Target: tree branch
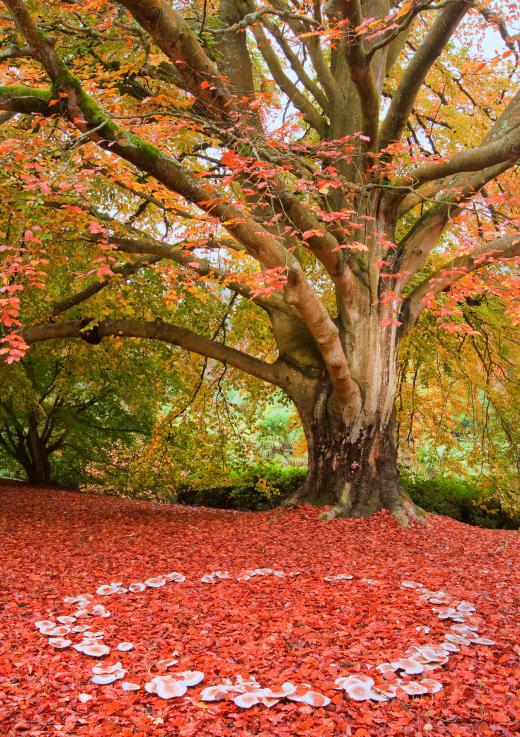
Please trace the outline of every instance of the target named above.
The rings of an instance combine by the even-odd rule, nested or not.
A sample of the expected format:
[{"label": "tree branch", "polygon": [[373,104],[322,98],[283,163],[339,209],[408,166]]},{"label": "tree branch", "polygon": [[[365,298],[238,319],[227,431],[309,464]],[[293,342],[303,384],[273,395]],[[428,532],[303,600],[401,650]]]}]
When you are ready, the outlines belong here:
[{"label": "tree branch", "polygon": [[362,25],[363,17],[360,0],[343,0],[340,4],[343,17],[349,21],[349,27],[346,34],[345,45],[345,54],[351,77],[358,94],[362,120],[362,131],[370,140],[369,149],[376,150],[377,144],[379,121],[379,97],[369,57],[364,47],[363,36],[354,30]]},{"label": "tree branch", "polygon": [[251,29],[259,49],[275,81],[278,85],[280,89],[303,115],[305,120],[316,130],[320,137],[324,137],[326,132],[326,123],[324,119],[312,104],[298,88],[297,86],[285,73],[278,57],[262,28],[257,25],[253,25]]},{"label": "tree branch", "polygon": [[191,28],[166,0],[117,0],[119,4],[127,9],[143,29],[148,33],[186,81],[187,86],[207,113],[215,117],[228,117],[231,107],[225,105],[231,101],[231,95],[221,78],[218,68],[207,55]]},{"label": "tree branch", "polygon": [[470,7],[468,0],[452,0],[441,12],[433,24],[431,29],[408,65],[402,77],[380,131],[380,149],[386,148],[390,143],[399,140],[405,128],[419,90],[434,62],[442,52],[449,39]]},{"label": "tree branch", "polygon": [[326,114],[330,112],[330,102],[325,94],[319,86],[319,78],[316,82],[308,75],[304,65],[300,60],[298,56],[292,49],[289,43],[277,25],[264,17],[262,20],[263,25],[269,33],[276,41],[286,58],[294,73],[302,84],[303,84]]},{"label": "tree branch", "polygon": [[4,86],[0,85],[0,109],[14,114],[18,113],[25,114],[38,114],[47,117],[54,114],[49,104],[52,99],[52,90],[48,89],[43,90],[22,85],[14,85]]},{"label": "tree branch", "polygon": [[[288,18],[287,23],[296,37],[299,37],[309,55],[311,61],[318,78],[324,89],[330,102],[334,104],[337,99],[339,91],[338,86],[327,62],[318,35],[306,35],[308,28],[304,24],[293,18]],[[282,11],[288,12],[290,9],[285,0],[271,0],[273,6]]]},{"label": "tree branch", "polygon": [[193,254],[184,252],[181,244],[173,246],[148,236],[141,236],[137,238],[128,238],[115,235],[109,239],[122,251],[128,253],[155,254],[157,260],[168,259],[180,265],[187,267],[201,276],[212,278],[224,284],[226,288],[252,301],[268,310],[273,309],[284,313],[291,317],[299,319],[297,313],[279,297],[273,294],[269,297],[253,296],[253,290],[249,287],[236,281],[233,274],[213,265],[207,260]]},{"label": "tree branch", "polygon": [[[84,289],[54,304],[50,314],[54,317],[89,299],[96,294],[105,288],[115,284],[111,276],[88,286]],[[145,255],[145,257],[133,263],[128,263],[120,267],[117,267],[112,270],[112,275],[117,276],[127,277],[134,274],[138,271],[162,260],[162,256]]]},{"label": "tree branch", "polygon": [[417,169],[408,176],[398,179],[392,183],[396,186],[403,186],[412,183],[414,187],[418,187],[430,181],[442,179],[458,173],[479,171],[506,162],[514,162],[520,158],[520,120],[515,129],[500,139],[470,150],[460,152],[447,161],[428,164]]},{"label": "tree branch", "polygon": [[430,296],[434,296],[447,289],[457,281],[461,279],[469,273],[499,261],[520,257],[520,234],[505,237],[483,244],[478,248],[467,254],[455,257],[416,286],[406,299],[403,305],[403,333],[408,331],[414,324],[425,306],[424,299]]},{"label": "tree branch", "polygon": [[[408,212],[416,205],[424,201],[423,193],[430,199],[443,190],[454,189],[457,193],[458,201],[464,199],[465,193],[475,193],[487,183],[509,168],[514,162],[516,158],[507,158],[501,163],[494,164],[474,173],[468,171],[464,174],[460,174],[451,180],[443,181],[437,179],[437,185],[430,184],[421,193],[421,189],[406,196],[401,203],[399,212],[401,216]],[[476,150],[481,152],[486,148],[488,156],[491,150],[488,146],[506,140],[513,146],[515,137],[518,142],[520,135],[520,90],[511,100],[504,111],[488,132]],[[471,154],[471,150],[463,153]]]},{"label": "tree branch", "polygon": [[[469,201],[490,181],[494,179],[513,165],[515,159],[509,159],[502,163],[472,172],[461,173],[440,183],[437,189],[430,190],[426,187],[426,194],[432,198],[439,195],[439,201],[433,204],[414,224],[398,245],[394,259],[394,271],[403,273],[394,286],[395,290],[401,290],[422,265],[437,242],[450,221],[460,213],[465,202]],[[481,150],[506,138],[520,134],[520,92],[518,92],[482,141]],[[420,190],[409,195],[402,201],[399,213],[402,216],[422,200],[422,194]],[[398,200],[402,198],[402,192],[397,196]]]},{"label": "tree branch", "polygon": [[23,338],[28,344],[55,339],[77,338],[96,343],[108,336],[129,337],[157,340],[180,347],[188,351],[222,362],[272,384],[285,387],[286,383],[283,367],[279,364],[271,364],[245,353],[197,334],[185,328],[169,324],[159,319],[152,322],[143,322],[135,320],[125,320],[103,321],[90,327],[85,325],[85,321],[74,321],[41,325],[30,327],[23,331]]}]

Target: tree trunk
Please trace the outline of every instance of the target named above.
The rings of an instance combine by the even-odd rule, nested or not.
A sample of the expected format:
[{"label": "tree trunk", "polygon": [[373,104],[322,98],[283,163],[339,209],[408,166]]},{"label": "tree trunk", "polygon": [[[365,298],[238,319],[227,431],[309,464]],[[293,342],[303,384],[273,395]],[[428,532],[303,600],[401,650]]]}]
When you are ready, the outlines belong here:
[{"label": "tree trunk", "polygon": [[340,516],[365,517],[385,508],[403,525],[422,518],[421,514],[404,491],[400,485],[393,425],[393,412],[385,422],[381,413],[372,414],[368,419],[362,410],[358,417],[345,418],[334,404],[328,383],[324,381],[297,404],[308,443],[308,472],[304,484],[287,504],[305,503],[333,506],[322,516],[326,519]]},{"label": "tree trunk", "polygon": [[29,417],[29,429],[27,437],[28,454],[30,458],[30,464],[24,464],[25,469],[31,483],[37,485],[49,485],[51,482],[51,469],[49,455],[47,448],[38,431],[37,420],[32,416]]},{"label": "tree trunk", "polygon": [[30,482],[35,485],[47,486],[51,484],[51,471],[49,459],[45,449],[39,448],[37,453],[30,467],[26,469]]}]

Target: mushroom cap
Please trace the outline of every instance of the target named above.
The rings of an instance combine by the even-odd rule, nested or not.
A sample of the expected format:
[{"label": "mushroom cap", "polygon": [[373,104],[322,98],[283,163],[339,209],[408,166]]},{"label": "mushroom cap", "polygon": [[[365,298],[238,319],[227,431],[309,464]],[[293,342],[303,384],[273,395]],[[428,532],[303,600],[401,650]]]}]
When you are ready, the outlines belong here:
[{"label": "mushroom cap", "polygon": [[[315,707],[326,707],[330,702],[330,698],[318,692],[306,689],[305,687],[297,687],[296,692],[287,695],[287,698],[292,701],[302,702]],[[299,688],[305,688],[304,693],[298,693]]]},{"label": "mushroom cap", "polygon": [[[429,663],[433,663],[438,662],[442,664],[446,662],[446,652],[441,647],[424,645],[426,646],[416,646],[415,649],[418,654],[423,658],[425,662]],[[419,659],[415,654],[413,657]]]},{"label": "mushroom cap", "polygon": [[216,583],[216,578],[211,574],[205,574],[200,578],[200,582],[204,583],[208,583],[212,584]]},{"label": "mushroom cap", "polygon": [[450,630],[459,634],[466,636],[466,632],[471,632],[478,631],[478,626],[474,624],[470,624],[466,623],[462,624],[457,623],[450,626]]},{"label": "mushroom cap", "polygon": [[461,651],[460,650],[460,649],[456,644],[449,642],[443,642],[439,647],[449,653],[453,653]]},{"label": "mushroom cap", "polygon": [[428,693],[433,694],[437,693],[443,688],[442,684],[438,681],[430,678],[426,678],[419,681],[420,684],[428,689]]},{"label": "mushroom cap", "polygon": [[260,697],[258,693],[253,692],[251,693],[246,693],[238,694],[233,700],[236,705],[244,709],[248,709],[255,705],[260,704]]},{"label": "mushroom cap", "polygon": [[451,633],[447,633],[445,636],[445,641],[453,643],[460,645],[468,646],[471,644],[468,639],[460,635]]},{"label": "mushroom cap", "polygon": [[369,676],[362,674],[352,674],[345,677],[341,677],[335,680],[335,684],[339,686],[340,688],[344,688],[349,685],[360,683],[364,685],[368,685],[370,687],[374,686],[374,680]]},{"label": "mushroom cap", "polygon": [[493,640],[483,637],[479,637],[472,640],[476,644],[491,646],[497,644]]},{"label": "mushroom cap", "polygon": [[157,576],[159,577],[153,577],[148,579],[144,582],[148,587],[153,588],[159,588],[165,585],[166,583],[166,579],[161,576]]},{"label": "mushroom cap", "polygon": [[172,674],[173,678],[177,679],[183,683],[188,687],[192,687],[198,684],[203,681],[204,677],[204,673],[200,671],[187,670],[179,673]]},{"label": "mushroom cap", "polygon": [[132,650],[134,646],[131,642],[130,642],[122,641],[124,642],[120,642],[117,646],[117,650],[122,652],[126,652]]},{"label": "mushroom cap", "polygon": [[[109,654],[110,650],[108,646],[97,642],[83,644],[80,651],[89,656],[94,657],[101,657]],[[75,646],[77,650],[79,646]]]},{"label": "mushroom cap", "polygon": [[98,685],[107,685],[112,683],[118,680],[116,672],[109,674],[104,674],[94,675],[91,680],[94,683]]},{"label": "mushroom cap", "polygon": [[206,702],[223,700],[229,693],[228,687],[224,685],[218,685],[216,686],[211,686],[204,688],[201,692],[200,696],[201,700]]},{"label": "mushroom cap", "polygon": [[422,634],[427,634],[429,633],[431,629],[429,626],[423,625],[419,625],[417,626],[416,627],[416,631]]},{"label": "mushroom cap", "polygon": [[291,694],[295,693],[297,689],[296,685],[290,682],[284,682],[284,683],[271,686],[262,690],[264,696],[269,699],[278,699],[285,698]]},{"label": "mushroom cap", "polygon": [[100,616],[105,618],[110,616],[110,612],[101,604],[97,604],[92,606],[92,611],[90,612],[94,615]]},{"label": "mushroom cap", "polygon": [[61,626],[47,627],[40,627],[40,633],[50,637],[62,637],[67,634],[71,631],[71,627],[68,625],[59,625]]},{"label": "mushroom cap", "polygon": [[396,683],[386,685],[384,689],[376,689],[385,695],[389,699],[395,698],[399,687],[401,682],[400,678]]},{"label": "mushroom cap", "polygon": [[146,588],[145,584],[144,584],[140,582],[132,582],[128,587],[129,591],[134,593],[137,592],[141,592],[145,590]]},{"label": "mushroom cap", "polygon": [[61,637],[51,637],[48,641],[51,646],[58,649],[63,649],[69,647],[72,643],[72,641]]},{"label": "mushroom cap", "polygon": [[140,690],[140,685],[132,682],[126,681],[122,681],[121,686],[123,690],[128,692]]},{"label": "mushroom cap", "polygon": [[57,616],[57,621],[61,623],[62,624],[72,624],[76,621],[76,617],[67,615]]},{"label": "mushroom cap", "polygon": [[345,691],[352,700],[359,701],[365,701],[371,698],[372,687],[368,683],[358,682],[360,681],[347,684],[344,688]]},{"label": "mushroom cap", "polygon": [[418,683],[414,681],[410,681],[406,683],[404,682],[400,684],[400,688],[404,690],[409,696],[423,695],[429,692],[429,689],[425,686]]},{"label": "mushroom cap", "polygon": [[370,700],[380,702],[388,701],[391,697],[386,694],[385,690],[377,688],[373,688],[370,693]]},{"label": "mushroom cap", "polygon": [[167,581],[174,581],[180,583],[184,582],[187,578],[185,576],[179,573],[175,572],[170,572],[172,573],[165,574],[164,577]]},{"label": "mushroom cap", "polygon": [[114,584],[106,584],[99,586],[97,590],[96,589],[96,594],[102,596],[108,596],[117,593],[117,586]]},{"label": "mushroom cap", "polygon": [[396,668],[392,663],[385,662],[376,666],[376,670],[380,672],[380,673],[395,672]]},{"label": "mushroom cap", "polygon": [[183,697],[188,689],[185,683],[171,676],[167,675],[168,676],[158,676],[152,679],[155,684],[155,693],[161,698],[165,699]]},{"label": "mushroom cap", "polygon": [[67,596],[63,598],[64,603],[70,604],[79,603],[85,603],[92,600],[95,597],[91,594],[87,593],[88,594],[83,594],[75,596]]},{"label": "mushroom cap", "polygon": [[354,575],[343,573],[340,574],[334,575],[329,575],[324,577],[324,580],[328,582],[343,580],[352,580]]},{"label": "mushroom cap", "polygon": [[112,674],[122,669],[121,663],[119,662],[113,664],[97,664],[92,667],[92,672],[96,675]]},{"label": "mushroom cap", "polygon": [[462,612],[471,613],[475,612],[475,606],[473,603],[462,600],[457,606],[457,610]]}]

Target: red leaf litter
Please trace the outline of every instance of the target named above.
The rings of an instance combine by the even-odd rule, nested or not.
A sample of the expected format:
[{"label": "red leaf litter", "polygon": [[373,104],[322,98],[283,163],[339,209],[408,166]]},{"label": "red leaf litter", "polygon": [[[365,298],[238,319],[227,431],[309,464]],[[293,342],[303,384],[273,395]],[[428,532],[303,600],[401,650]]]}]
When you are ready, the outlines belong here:
[{"label": "red leaf litter", "polygon": [[[199,737],[312,735],[318,737],[384,737],[392,735],[509,736],[520,732],[520,664],[519,623],[520,540],[517,532],[478,529],[441,517],[430,517],[428,526],[400,529],[386,512],[365,520],[320,521],[316,508],[250,513],[164,505],[5,485],[0,488],[1,560],[0,583],[0,736],[85,735],[96,737]],[[94,596],[77,603],[64,603],[64,598],[90,593]]]}]

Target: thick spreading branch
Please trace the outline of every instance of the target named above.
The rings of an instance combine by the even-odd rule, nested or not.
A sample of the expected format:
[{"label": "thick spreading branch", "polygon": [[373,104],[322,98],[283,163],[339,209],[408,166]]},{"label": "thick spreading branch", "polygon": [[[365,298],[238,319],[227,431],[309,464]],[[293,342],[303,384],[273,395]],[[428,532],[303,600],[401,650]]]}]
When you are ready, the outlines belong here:
[{"label": "thick spreading branch", "polygon": [[490,142],[474,149],[460,152],[447,161],[438,162],[422,166],[411,173],[409,177],[404,177],[394,181],[395,186],[405,186],[410,183],[416,188],[428,182],[445,178],[463,172],[477,172],[507,162],[513,163],[520,158],[520,122],[513,131],[498,140]]},{"label": "thick spreading branch", "polygon": [[[518,139],[520,132],[520,93],[518,91],[500,117],[492,127],[476,151],[489,153],[491,146],[497,145],[498,150],[504,150],[502,145],[505,140],[510,151],[517,151],[514,157],[479,170],[465,172],[441,181],[439,189],[427,193],[433,198],[439,196],[439,201],[431,206],[415,223],[398,245],[394,261],[394,271],[403,273],[395,287],[401,289],[407,284],[413,274],[420,269],[448,225],[461,211],[464,204],[470,200],[489,182],[511,167],[520,157],[520,148],[510,142]],[[412,193],[402,200],[400,214],[404,214],[417,204],[416,194]],[[417,198],[422,193],[418,191]]]},{"label": "thick spreading branch", "polygon": [[227,117],[230,111],[231,93],[225,84],[217,67],[207,55],[191,28],[166,0],[118,0],[119,4],[127,9],[139,24],[151,37],[171,62],[185,81],[187,86],[205,112],[216,117]]},{"label": "thick spreading branch", "polygon": [[285,72],[275,51],[271,45],[262,27],[258,25],[253,25],[251,29],[261,53],[273,77],[280,89],[303,115],[305,120],[316,130],[320,137],[324,137],[326,132],[326,122],[324,118],[290,78]]},{"label": "thick spreading branch", "polygon": [[379,119],[379,96],[370,59],[365,49],[362,35],[357,33],[355,29],[362,25],[363,17],[360,0],[342,0],[341,7],[343,17],[349,21],[345,44],[345,54],[351,77],[358,94],[362,120],[362,133],[370,139],[369,149],[375,150],[377,146]]},{"label": "thick spreading branch", "polygon": [[313,97],[325,113],[330,114],[330,102],[320,86],[320,79],[314,79],[308,74],[304,64],[293,50],[289,42],[278,26],[267,18],[263,16],[262,21],[263,25],[269,33],[276,41],[297,78]]},{"label": "thick spreading branch", "polygon": [[[86,94],[79,82],[56,56],[48,71],[57,93],[62,93],[64,110],[63,114],[84,133],[96,130],[92,137],[100,146],[118,155],[138,168],[153,176],[172,191],[176,192],[221,222],[245,249],[267,269],[285,267],[293,280],[287,292],[286,301],[295,307],[321,351],[335,390],[341,400],[347,402],[358,396],[358,387],[352,380],[337,328],[323,303],[305,276],[298,259],[287,251],[285,247],[258,223],[233,204],[226,195],[217,193],[174,159],[138,137],[123,130],[103,114],[91,97]],[[38,33],[30,16],[22,12],[24,20],[19,29],[29,38]],[[11,9],[24,5],[20,0],[4,0],[5,4]],[[31,27],[26,31],[27,24]]]},{"label": "thick spreading branch", "polygon": [[167,259],[187,268],[202,277],[208,277],[223,284],[225,288],[243,297],[252,301],[267,310],[276,310],[286,314],[294,319],[299,319],[296,311],[282,300],[281,296],[276,295],[264,296],[256,295],[253,289],[237,281],[237,276],[232,273],[214,265],[208,260],[186,250],[188,243],[177,244],[174,246],[149,236],[136,238],[129,238],[116,235],[110,237],[112,243],[118,246],[118,250],[128,253],[148,254],[147,258],[151,258],[152,253],[157,260]]},{"label": "thick spreading branch", "polygon": [[143,322],[136,320],[115,320],[89,324],[88,320],[52,323],[27,328],[23,333],[24,340],[29,344],[55,339],[78,338],[90,343],[99,343],[104,337],[114,336],[140,338],[160,341],[177,346],[191,352],[219,361],[272,384],[285,386],[284,368],[277,364],[271,364],[248,354],[194,333],[188,329],[166,323],[161,320],[150,322]]},{"label": "thick spreading branch", "polygon": [[[497,162],[479,170],[466,170],[464,174],[451,178],[446,174],[439,179],[438,175],[442,170],[436,169],[436,177],[422,187],[415,186],[416,191],[405,196],[400,205],[399,214],[404,215],[427,198],[430,202],[438,193],[453,191],[457,193],[457,201],[464,201],[466,193],[477,192],[488,182],[497,177],[515,163],[519,155],[503,158],[506,149],[500,144],[505,141],[505,146],[510,145],[512,149],[516,149],[520,133],[520,90],[513,97],[498,119],[493,125],[475,151],[482,156],[482,162],[488,155],[491,159],[493,152],[502,158],[502,163]],[[469,150],[463,154],[468,157],[473,153]],[[496,149],[488,148],[494,144],[498,144]],[[447,161],[448,168],[454,165]],[[465,162],[464,158],[458,162]],[[408,180],[406,188],[410,185]]]},{"label": "thick spreading branch", "polygon": [[452,0],[439,14],[426,37],[408,65],[393,96],[392,101],[380,131],[380,149],[384,149],[391,143],[399,140],[405,129],[419,91],[430,69],[443,50],[462,19],[469,9],[470,3],[466,0]]}]

